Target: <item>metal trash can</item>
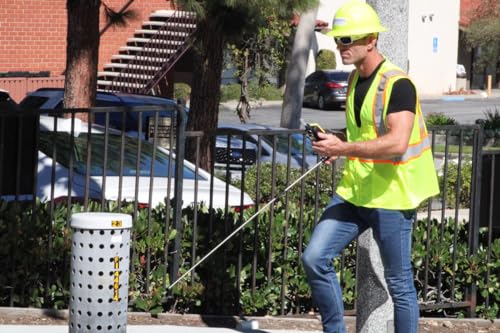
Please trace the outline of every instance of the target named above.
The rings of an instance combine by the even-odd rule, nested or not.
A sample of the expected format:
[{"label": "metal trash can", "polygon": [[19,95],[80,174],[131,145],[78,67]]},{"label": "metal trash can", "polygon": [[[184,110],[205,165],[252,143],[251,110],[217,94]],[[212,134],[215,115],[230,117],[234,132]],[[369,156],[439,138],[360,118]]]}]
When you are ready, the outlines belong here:
[{"label": "metal trash can", "polygon": [[72,240],[69,320],[69,332],[126,332],[127,322],[128,288],[129,277],[130,235],[132,224],[132,219],[130,215],[114,213],[77,213],[72,215],[71,226],[73,233]]}]

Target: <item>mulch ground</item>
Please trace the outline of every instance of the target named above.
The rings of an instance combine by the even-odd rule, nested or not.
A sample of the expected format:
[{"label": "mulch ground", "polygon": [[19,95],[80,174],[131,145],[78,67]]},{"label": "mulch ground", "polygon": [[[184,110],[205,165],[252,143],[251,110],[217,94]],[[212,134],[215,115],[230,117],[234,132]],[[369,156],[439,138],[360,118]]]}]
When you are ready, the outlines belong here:
[{"label": "mulch ground", "polygon": [[[219,327],[236,328],[242,320],[258,320],[260,330],[272,329],[314,331],[321,331],[321,325],[317,316],[285,317],[251,317],[243,318],[227,316],[205,316],[197,315],[161,314],[155,317],[145,313],[128,313],[128,325],[165,325],[211,327]],[[420,323],[419,333],[500,333],[500,319],[494,322],[475,319],[453,319],[421,318]],[[0,325],[68,325],[68,311],[45,310],[28,308],[0,308]],[[345,317],[349,333],[355,333],[355,317]]]}]

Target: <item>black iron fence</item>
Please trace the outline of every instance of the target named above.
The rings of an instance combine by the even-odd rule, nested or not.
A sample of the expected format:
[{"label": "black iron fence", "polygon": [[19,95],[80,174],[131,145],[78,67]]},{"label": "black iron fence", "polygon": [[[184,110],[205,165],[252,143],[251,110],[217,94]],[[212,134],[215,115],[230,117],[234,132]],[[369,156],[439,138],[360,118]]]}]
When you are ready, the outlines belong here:
[{"label": "black iron fence", "polygon": [[[341,159],[331,166],[323,165],[312,152],[304,131],[230,128],[209,132],[184,132],[186,119],[182,106],[168,109],[159,107],[101,108],[86,110],[57,110],[48,115],[32,110],[0,111],[0,305],[65,308],[68,304],[70,219],[72,213],[82,211],[112,211],[132,214],[134,224],[130,282],[130,305],[132,309],[154,312],[169,311],[226,314],[301,314],[310,312],[314,307],[301,265],[301,254],[321,211],[333,193],[344,163]],[[483,132],[481,126],[440,126],[430,128],[436,167],[440,178],[441,194],[419,206],[414,232],[413,255],[421,311],[454,315],[498,317],[499,294],[500,216],[499,151],[483,146]],[[343,289],[347,312],[355,311],[356,247],[354,242],[336,263]],[[200,145],[210,142],[208,172],[200,167]],[[188,161],[183,159],[185,143],[195,148]],[[78,120],[81,113],[103,126],[92,125]],[[250,219],[244,229],[226,241],[227,236]],[[222,246],[205,260],[205,255],[222,242]],[[276,197],[276,202],[259,212],[261,208]],[[179,280],[193,266],[197,267]]]}]

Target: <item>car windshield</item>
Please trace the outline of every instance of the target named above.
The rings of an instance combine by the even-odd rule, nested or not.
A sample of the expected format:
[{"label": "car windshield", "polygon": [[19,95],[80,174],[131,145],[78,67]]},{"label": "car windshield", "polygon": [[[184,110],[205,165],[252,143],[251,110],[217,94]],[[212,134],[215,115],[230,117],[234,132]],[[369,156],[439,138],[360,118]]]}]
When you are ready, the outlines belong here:
[{"label": "car windshield", "polygon": [[327,73],[328,80],[337,81],[347,81],[350,73],[348,72],[329,72],[331,73]]},{"label": "car windshield", "polygon": [[310,140],[306,138],[305,144],[304,143],[304,136],[301,134],[294,134],[290,135],[291,139],[290,145],[288,139],[289,135],[285,134],[279,134],[277,135],[264,135],[262,138],[271,146],[273,146],[274,137],[276,137],[276,143],[277,151],[284,154],[288,154],[289,149],[292,155],[301,155],[303,152],[303,146],[305,145],[305,155],[309,155],[314,154]]},{"label": "car windshield", "polygon": [[[118,135],[108,135],[108,140],[107,149],[105,149],[105,135],[101,134],[92,133],[91,138],[91,149],[90,176],[103,176],[105,153],[106,151],[107,155],[106,176],[118,176],[120,173],[121,149],[121,143],[122,137]],[[137,170],[137,159],[138,145],[139,141],[135,138],[125,137],[123,159],[123,176],[135,176],[137,175],[147,177],[151,176],[151,168],[153,157],[154,146],[150,143],[146,141],[141,141],[141,145],[139,165],[139,170]],[[70,133],[60,132],[40,132],[40,151],[49,156],[53,156],[54,149],[56,149],[56,161],[65,167],[69,169],[71,138]],[[87,171],[87,148],[88,134],[81,133],[78,137],[74,137],[74,146],[72,151],[73,167],[74,172],[85,175]],[[154,177],[167,177],[169,173],[169,155],[160,149],[156,149],[154,160]],[[195,171],[184,165],[183,175],[184,179],[195,179]],[[198,179],[204,179],[202,176],[198,175]],[[176,166],[172,165],[172,173]]]}]

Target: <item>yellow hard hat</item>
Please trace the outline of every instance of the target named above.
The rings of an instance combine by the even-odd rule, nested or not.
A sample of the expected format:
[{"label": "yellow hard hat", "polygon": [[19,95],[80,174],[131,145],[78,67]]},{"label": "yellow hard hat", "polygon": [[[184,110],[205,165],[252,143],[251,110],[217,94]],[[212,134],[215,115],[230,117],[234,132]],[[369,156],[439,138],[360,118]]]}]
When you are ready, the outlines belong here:
[{"label": "yellow hard hat", "polygon": [[329,36],[335,37],[342,36],[348,36],[359,35],[382,32],[388,30],[380,24],[380,21],[378,16],[374,9],[367,3],[357,0],[352,0],[340,7],[337,11],[334,18],[331,31],[326,34]]}]

